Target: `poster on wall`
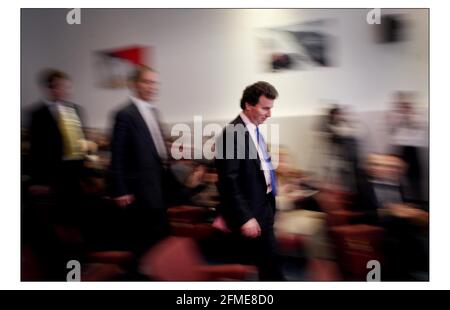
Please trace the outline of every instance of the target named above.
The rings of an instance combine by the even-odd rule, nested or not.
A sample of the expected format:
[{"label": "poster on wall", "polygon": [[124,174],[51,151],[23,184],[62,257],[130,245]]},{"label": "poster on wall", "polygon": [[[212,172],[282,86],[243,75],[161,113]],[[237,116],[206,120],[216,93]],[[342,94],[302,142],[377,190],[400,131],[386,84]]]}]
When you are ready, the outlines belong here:
[{"label": "poster on wall", "polygon": [[261,66],[264,71],[275,72],[290,70],[307,70],[316,67],[327,67],[335,65],[333,50],[334,37],[331,33],[335,21],[331,20],[319,20],[309,22],[292,24],[287,26],[258,29],[257,34],[258,46],[258,50],[262,51],[260,54]]},{"label": "poster on wall", "polygon": [[95,63],[96,83],[98,87],[110,89],[127,88],[127,81],[130,74],[136,66],[143,65],[149,66],[150,47],[138,45],[127,46],[98,51],[95,52]]}]

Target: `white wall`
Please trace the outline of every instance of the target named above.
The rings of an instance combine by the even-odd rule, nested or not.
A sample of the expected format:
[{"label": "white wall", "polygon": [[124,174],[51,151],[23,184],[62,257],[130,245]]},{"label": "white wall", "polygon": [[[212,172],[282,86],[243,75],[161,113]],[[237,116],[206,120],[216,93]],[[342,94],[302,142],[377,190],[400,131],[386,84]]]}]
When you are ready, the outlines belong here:
[{"label": "white wall", "polygon": [[[159,102],[163,114],[167,122],[190,121],[193,115],[202,115],[205,120],[230,119],[238,113],[240,96],[245,86],[258,80],[267,80],[278,88],[280,96],[272,115],[276,117],[320,114],[324,101],[332,100],[354,106],[356,111],[379,110],[386,108],[392,91],[397,89],[418,91],[419,103],[428,105],[428,12],[424,10],[402,10],[411,22],[409,41],[392,45],[376,44],[373,35],[373,26],[366,24],[367,10],[184,10],[163,10],[99,9],[81,10],[81,25],[68,25],[65,21],[66,9],[38,10],[27,9],[22,11],[22,104],[26,106],[40,96],[35,81],[36,73],[45,66],[58,67],[68,72],[74,79],[74,101],[84,106],[87,111],[89,126],[108,127],[108,114],[124,101],[127,91],[102,89],[95,86],[93,51],[135,44],[153,46],[152,66],[161,72],[161,90]],[[336,67],[314,68],[310,70],[275,73],[263,72],[259,66],[255,33],[258,28],[281,26],[318,19],[333,19],[329,32],[335,36],[335,52],[333,56],[337,63]]]},{"label": "white wall", "polygon": [[[364,151],[387,151],[387,139],[380,128],[384,113],[378,112],[387,109],[393,90],[414,90],[418,93],[417,102],[426,109],[428,105],[428,10],[382,10],[382,13],[402,13],[409,21],[408,40],[394,44],[376,44],[374,38],[374,26],[366,24],[367,10],[346,9],[338,10],[208,10],[167,10],[97,9],[81,10],[81,25],[68,25],[65,20],[68,9],[34,10],[22,10],[22,100],[23,110],[40,96],[36,83],[36,73],[44,67],[56,67],[68,72],[74,79],[74,101],[85,107],[88,127],[110,127],[109,114],[125,101],[128,91],[103,89],[95,87],[94,51],[139,44],[153,47],[152,64],[160,73],[161,89],[158,105],[166,122],[191,122],[194,115],[202,115],[204,122],[219,120],[221,124],[232,119],[239,113],[239,101],[244,87],[258,80],[267,80],[276,86],[280,94],[275,106],[271,123],[280,122],[281,143],[293,150],[299,167],[313,167],[317,161],[311,129],[317,115],[323,112],[324,104],[332,101],[352,106],[352,110],[360,116],[368,130],[364,137]],[[258,29],[311,21],[319,19],[330,20],[329,27],[324,28],[334,37],[333,59],[336,63],[335,67],[313,68],[309,70],[272,73],[264,72],[260,66],[255,35]]]}]

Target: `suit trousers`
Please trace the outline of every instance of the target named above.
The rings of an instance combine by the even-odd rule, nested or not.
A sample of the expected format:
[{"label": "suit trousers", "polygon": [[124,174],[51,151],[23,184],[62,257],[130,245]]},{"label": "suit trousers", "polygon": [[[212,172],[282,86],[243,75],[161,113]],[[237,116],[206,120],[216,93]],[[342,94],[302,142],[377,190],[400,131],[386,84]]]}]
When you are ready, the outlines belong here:
[{"label": "suit trousers", "polygon": [[[257,266],[259,275],[259,280],[264,281],[284,281],[285,279],[282,271],[282,267],[278,251],[273,228],[273,222],[264,224],[260,223],[261,229],[261,235],[255,238],[249,238],[245,237],[239,232],[233,232],[234,236],[233,239],[236,240],[236,245],[240,259],[244,263],[249,263]],[[269,192],[270,197],[269,202],[274,205],[268,207],[274,207],[275,201],[273,195]]]}]

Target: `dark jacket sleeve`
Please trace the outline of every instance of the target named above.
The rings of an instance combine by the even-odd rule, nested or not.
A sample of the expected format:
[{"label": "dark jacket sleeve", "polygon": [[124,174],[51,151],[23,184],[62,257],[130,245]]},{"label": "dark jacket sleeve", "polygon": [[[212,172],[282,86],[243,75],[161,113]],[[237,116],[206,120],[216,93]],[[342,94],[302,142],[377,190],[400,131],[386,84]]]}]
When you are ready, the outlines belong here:
[{"label": "dark jacket sleeve", "polygon": [[241,175],[242,171],[242,167],[245,163],[245,159],[237,159],[236,152],[237,152],[236,139],[234,139],[234,154],[233,159],[226,159],[226,135],[224,130],[224,132],[220,139],[218,140],[221,145],[219,148],[220,155],[216,160],[216,165],[218,172],[219,181],[218,186],[219,192],[221,196],[221,207],[220,212],[229,226],[236,228],[240,227],[253,217],[245,193],[243,193],[243,180]]},{"label": "dark jacket sleeve", "polygon": [[46,173],[47,165],[42,163],[46,161],[48,156],[45,156],[45,150],[42,146],[42,141],[45,141],[45,133],[42,127],[43,125],[38,112],[34,111],[31,116],[30,133],[30,144],[31,166],[31,174],[33,179],[33,183],[38,184],[45,184],[50,182],[50,173]]},{"label": "dark jacket sleeve", "polygon": [[126,114],[122,112],[116,114],[112,137],[111,146],[112,155],[111,162],[112,190],[112,193],[114,197],[122,196],[130,193],[127,187],[125,177],[126,179],[126,164],[128,159],[127,156],[127,149],[129,141],[129,120]]}]

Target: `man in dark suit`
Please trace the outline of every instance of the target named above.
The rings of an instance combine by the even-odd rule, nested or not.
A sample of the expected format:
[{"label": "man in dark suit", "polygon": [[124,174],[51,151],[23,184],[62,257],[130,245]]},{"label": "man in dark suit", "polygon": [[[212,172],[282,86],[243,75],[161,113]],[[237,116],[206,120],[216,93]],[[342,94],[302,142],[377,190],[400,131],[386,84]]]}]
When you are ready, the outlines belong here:
[{"label": "man in dark suit", "polygon": [[125,226],[128,244],[136,253],[141,253],[169,234],[169,228],[166,211],[167,205],[167,187],[169,183],[168,154],[159,122],[156,107],[153,102],[158,89],[157,73],[148,67],[142,66],[136,70],[131,79],[131,87],[134,92],[126,106],[116,113],[111,146],[112,154],[111,168],[113,197],[117,205],[125,209],[127,223]]},{"label": "man in dark suit", "polygon": [[[82,143],[84,136],[80,114],[80,108],[76,105],[67,101],[70,94],[70,78],[63,72],[55,70],[48,70],[42,76],[42,84],[48,98],[36,104],[31,116],[30,137],[31,168],[32,179],[36,189],[44,191],[61,185],[61,182],[72,181],[82,164],[84,153]],[[36,187],[41,185],[41,189]]]},{"label": "man in dark suit", "polygon": [[28,190],[31,195],[32,202],[38,202],[45,198],[47,208],[34,208],[30,206],[24,209],[23,217],[28,224],[24,231],[29,230],[29,238],[37,254],[48,269],[47,279],[65,279],[67,261],[79,257],[79,248],[80,226],[83,213],[82,192],[80,181],[84,158],[84,150],[83,146],[84,136],[79,106],[67,101],[70,94],[70,79],[66,73],[52,69],[44,72],[41,77],[41,83],[45,93],[46,99],[36,104],[31,114],[30,138],[31,172],[31,185]]},{"label": "man in dark suit", "polygon": [[258,126],[271,116],[271,109],[278,94],[275,88],[267,82],[258,82],[245,88],[241,101],[242,113],[225,128],[222,135],[218,140],[216,164],[219,178],[218,187],[222,200],[220,212],[228,228],[235,234],[237,242],[243,247],[239,250],[258,266],[260,280],[284,280],[277,256],[275,239],[273,229],[275,210],[276,181],[272,163],[265,143]]}]

